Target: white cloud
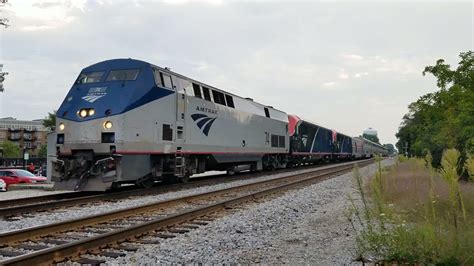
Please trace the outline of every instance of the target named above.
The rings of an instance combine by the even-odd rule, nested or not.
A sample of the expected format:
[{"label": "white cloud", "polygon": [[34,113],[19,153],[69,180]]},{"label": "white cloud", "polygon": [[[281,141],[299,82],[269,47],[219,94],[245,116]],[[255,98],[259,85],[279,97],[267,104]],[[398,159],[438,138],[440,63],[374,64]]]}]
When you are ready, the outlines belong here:
[{"label": "white cloud", "polygon": [[339,79],[343,79],[344,80],[349,78],[349,75],[345,73],[340,73],[338,76]]},{"label": "white cloud", "polygon": [[363,56],[355,54],[344,54],[340,56],[346,59],[355,60],[359,61],[357,60],[363,60],[364,58]]},{"label": "white cloud", "polygon": [[[96,62],[113,58],[137,58],[162,66],[167,66],[177,72],[206,83],[304,117],[312,117],[317,122],[356,136],[370,124],[378,129],[382,142],[395,142],[394,134],[408,104],[423,94],[434,90],[436,85],[432,78],[420,75],[425,65],[433,64],[440,57],[455,66],[459,52],[472,49],[472,3],[427,3],[397,2],[388,4],[369,2],[350,3],[297,1],[293,3],[285,2],[183,1],[176,2],[91,0],[76,1],[62,0],[35,1],[10,1],[8,13],[12,26],[2,31],[0,57],[10,75],[6,78],[0,117],[12,116],[24,119],[37,118],[58,107],[80,70]],[[394,104],[375,113],[369,107],[390,98]],[[335,104],[354,111],[349,112],[333,112]],[[28,109],[22,108],[26,99],[37,104]],[[420,28],[436,28],[436,31],[420,31]],[[440,15],[449,21],[449,25],[438,19]]]},{"label": "white cloud", "polygon": [[224,0],[202,0],[198,1],[194,0],[163,0],[164,3],[174,5],[180,5],[194,3],[205,3],[215,5],[219,5],[223,4]]},{"label": "white cloud", "polygon": [[362,73],[357,73],[353,75],[355,76],[353,77],[358,78],[369,75],[369,73],[367,72],[360,72]]},{"label": "white cloud", "polygon": [[337,84],[335,83],[337,82],[329,81],[331,82],[326,82],[322,84],[323,86],[327,87],[331,87]]}]

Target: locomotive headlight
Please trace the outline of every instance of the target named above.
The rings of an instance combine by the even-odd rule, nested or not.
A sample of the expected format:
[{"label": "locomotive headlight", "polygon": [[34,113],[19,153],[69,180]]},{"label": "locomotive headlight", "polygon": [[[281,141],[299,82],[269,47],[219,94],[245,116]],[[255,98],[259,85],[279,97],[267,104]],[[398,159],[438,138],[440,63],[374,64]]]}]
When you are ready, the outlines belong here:
[{"label": "locomotive headlight", "polygon": [[113,125],[111,121],[106,121],[103,126],[104,126],[105,129],[110,129],[114,126]]},{"label": "locomotive headlight", "polygon": [[62,123],[60,123],[59,126],[59,130],[62,131],[65,129],[65,125]]},{"label": "locomotive headlight", "polygon": [[95,114],[95,110],[93,109],[89,109],[88,111],[88,115],[91,116],[93,116]]},{"label": "locomotive headlight", "polygon": [[83,118],[85,118],[86,117],[88,112],[87,111],[86,109],[81,109],[79,113],[79,116]]}]

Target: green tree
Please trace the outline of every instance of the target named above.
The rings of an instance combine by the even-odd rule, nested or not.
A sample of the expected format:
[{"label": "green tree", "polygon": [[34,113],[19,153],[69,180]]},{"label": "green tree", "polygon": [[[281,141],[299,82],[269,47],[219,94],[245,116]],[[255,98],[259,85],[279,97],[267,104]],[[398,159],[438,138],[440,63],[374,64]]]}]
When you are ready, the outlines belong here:
[{"label": "green tree", "polygon": [[388,149],[389,153],[390,154],[394,154],[396,152],[395,148],[393,144],[383,144],[384,147]]},{"label": "green tree", "polygon": [[3,157],[6,158],[19,158],[20,156],[21,151],[20,147],[13,143],[13,142],[6,140],[4,142],[0,144],[3,149]]},{"label": "green tree", "polygon": [[410,155],[422,156],[429,150],[433,156],[433,163],[439,166],[443,150],[450,148],[455,148],[461,152],[461,160],[464,161],[468,154],[474,154],[474,53],[471,51],[460,54],[460,61],[457,68],[453,69],[440,58],[434,66],[426,66],[422,75],[431,74],[437,78],[437,85],[441,90],[421,96],[417,101],[410,104],[408,113],[404,116],[398,132],[396,136],[399,140],[396,145],[399,150],[403,151],[406,143],[408,144],[408,151]]},{"label": "green tree", "polygon": [[39,150],[38,153],[38,157],[42,158],[46,158],[47,156],[47,145],[45,144],[43,145],[41,145]]},{"label": "green tree", "polygon": [[55,130],[56,122],[56,110],[52,110],[54,111],[52,113],[48,112],[48,115],[44,118],[43,122],[43,126],[47,128],[48,130],[53,131]]},{"label": "green tree", "polygon": [[364,138],[372,141],[376,143],[380,144],[379,139],[376,135],[372,135],[364,134],[363,135]]}]

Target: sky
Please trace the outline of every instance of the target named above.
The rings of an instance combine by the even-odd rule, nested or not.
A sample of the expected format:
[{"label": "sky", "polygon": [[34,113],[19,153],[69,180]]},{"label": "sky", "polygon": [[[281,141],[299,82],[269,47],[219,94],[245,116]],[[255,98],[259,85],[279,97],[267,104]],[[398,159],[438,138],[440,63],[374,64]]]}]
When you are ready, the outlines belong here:
[{"label": "sky", "polygon": [[396,143],[395,135],[409,103],[415,101],[422,95],[437,90],[434,77],[421,75],[425,66],[432,65],[441,57],[454,67],[459,61],[459,53],[473,49],[473,2],[439,1],[236,1],[215,0],[201,1],[173,0],[159,1],[119,0],[9,0],[7,5],[1,8],[0,16],[9,18],[11,26],[0,30],[0,63],[9,74],[4,82],[5,92],[0,95],[0,117],[12,116],[21,119],[37,119],[58,108],[82,68],[101,61],[116,58],[135,58],[163,67],[169,67],[174,71],[243,97],[250,97],[254,100],[350,135],[357,136],[369,127],[376,129],[381,143]]}]

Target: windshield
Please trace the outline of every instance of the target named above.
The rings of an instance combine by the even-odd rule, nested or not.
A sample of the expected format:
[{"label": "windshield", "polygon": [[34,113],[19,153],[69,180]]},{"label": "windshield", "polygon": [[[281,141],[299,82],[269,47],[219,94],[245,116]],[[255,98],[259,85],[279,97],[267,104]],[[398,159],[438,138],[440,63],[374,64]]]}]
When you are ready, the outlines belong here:
[{"label": "windshield", "polygon": [[93,83],[100,82],[101,79],[104,73],[105,72],[94,72],[90,73],[81,73],[76,82],[76,84]]},{"label": "windshield", "polygon": [[25,170],[17,170],[15,171],[17,175],[29,177],[36,177],[36,176],[29,172]]},{"label": "windshield", "polygon": [[132,69],[128,70],[112,70],[108,75],[106,81],[119,81],[136,80],[136,77],[137,79],[139,73],[139,69]]}]

